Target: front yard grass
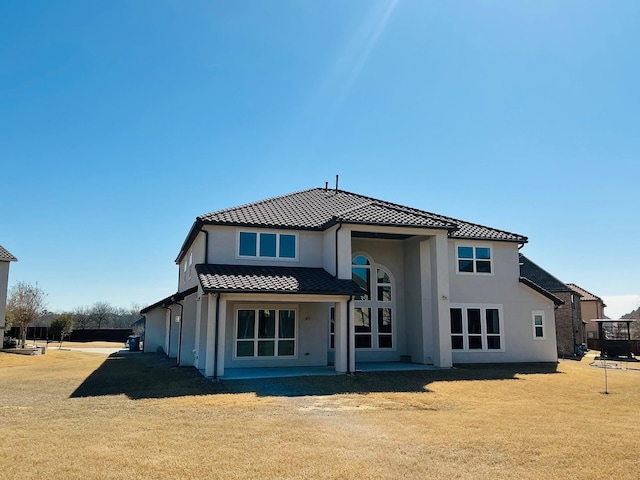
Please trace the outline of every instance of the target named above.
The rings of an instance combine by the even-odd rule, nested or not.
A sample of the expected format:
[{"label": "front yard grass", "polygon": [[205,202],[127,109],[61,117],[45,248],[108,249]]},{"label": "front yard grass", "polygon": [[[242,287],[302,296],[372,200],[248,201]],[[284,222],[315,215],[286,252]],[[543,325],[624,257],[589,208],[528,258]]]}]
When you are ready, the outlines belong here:
[{"label": "front yard grass", "polygon": [[587,365],[592,359],[561,361],[558,367],[513,365],[464,367],[440,371],[370,373],[348,376],[209,382],[193,369],[174,368],[169,360],[155,354],[103,355],[51,349],[43,356],[26,357],[0,353],[0,477],[8,479],[30,477],[107,479],[154,478],[264,478],[417,479],[440,478],[638,478],[640,474],[640,370],[607,369],[609,394],[604,395],[604,370]]}]

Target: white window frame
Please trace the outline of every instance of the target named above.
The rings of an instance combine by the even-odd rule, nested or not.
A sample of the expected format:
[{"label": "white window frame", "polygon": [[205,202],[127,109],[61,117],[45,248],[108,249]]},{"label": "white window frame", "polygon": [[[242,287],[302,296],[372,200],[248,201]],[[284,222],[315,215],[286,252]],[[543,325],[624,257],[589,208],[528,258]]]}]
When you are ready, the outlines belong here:
[{"label": "white window frame", "polygon": [[[273,231],[244,229],[238,229],[236,233],[236,259],[255,259],[275,261],[293,262],[297,262],[299,258],[299,234],[291,231]],[[276,256],[260,256],[260,236],[263,234],[272,234],[276,235]],[[240,255],[240,241],[241,233],[252,233],[256,234],[256,255]],[[288,235],[294,237],[295,257],[280,257],[280,235]]]},{"label": "white window frame", "polygon": [[[352,267],[361,268],[368,268],[370,273],[370,300],[360,300],[354,299],[354,308],[368,308],[370,312],[371,332],[363,333],[355,333],[354,336],[362,336],[371,335],[371,347],[356,347],[357,351],[391,352],[397,351],[397,338],[396,334],[397,324],[397,311],[395,298],[397,294],[397,284],[391,270],[387,267],[374,261],[371,256],[364,252],[354,252],[352,255]],[[389,308],[391,311],[391,333],[380,333],[378,322],[378,309]],[[378,286],[387,286],[391,288],[391,302],[378,300]],[[390,283],[382,282],[379,284],[377,278],[378,269],[383,270],[389,277]],[[358,256],[364,256],[370,264],[366,266],[353,265],[353,259]],[[392,348],[380,347],[380,336],[387,337],[391,337]]]},{"label": "white window frame", "polygon": [[[451,303],[450,309],[462,309],[462,334],[456,333],[451,333],[451,317],[449,312],[449,339],[453,336],[462,336],[463,340],[463,349],[454,349],[450,343],[452,353],[461,352],[469,353],[478,352],[488,353],[493,352],[505,352],[505,339],[504,324],[503,305],[499,304],[455,304]],[[469,349],[468,319],[467,312],[470,309],[481,309],[481,333],[482,349]],[[499,320],[499,327],[500,331],[498,335],[494,334],[488,334],[486,327],[486,310],[494,309],[498,310]],[[500,339],[500,349],[489,349],[487,339],[490,336],[498,336]],[[473,337],[477,334],[471,334]]]},{"label": "white window frame", "polygon": [[[463,242],[456,242],[455,247],[455,270],[457,275],[469,275],[492,276],[494,275],[494,250],[492,244],[478,244]],[[487,259],[478,259],[476,256],[476,248],[488,248],[490,257],[489,260],[491,272],[476,272],[476,263],[478,260],[483,261],[487,261]],[[468,272],[460,271],[459,264],[459,260],[472,260],[473,272]],[[463,247],[472,248],[473,254],[473,259],[459,258],[459,247]]]},{"label": "white window frame", "polygon": [[[298,305],[282,304],[270,304],[250,305],[237,305],[234,310],[233,351],[232,357],[234,361],[248,361],[290,360],[298,358],[299,330],[299,312]],[[258,323],[258,310],[276,310],[276,322],[278,321],[280,310],[292,310],[295,312],[294,331],[294,338],[283,338],[282,340],[294,340],[294,355],[280,356],[276,355],[270,356],[258,356],[257,344],[259,340],[257,335]],[[256,312],[254,330],[254,356],[237,356],[238,328],[238,312],[241,310],[252,310]],[[275,336],[273,339],[275,343],[274,353],[277,351],[278,333],[278,325],[276,323]],[[247,341],[250,339],[240,339],[240,341]]]},{"label": "white window frame", "polygon": [[[546,340],[546,325],[545,312],[542,310],[532,310],[532,316],[533,340]],[[536,324],[536,316],[540,316],[542,320],[542,325],[538,326],[542,328],[542,336],[536,336],[536,327],[538,327]]]}]

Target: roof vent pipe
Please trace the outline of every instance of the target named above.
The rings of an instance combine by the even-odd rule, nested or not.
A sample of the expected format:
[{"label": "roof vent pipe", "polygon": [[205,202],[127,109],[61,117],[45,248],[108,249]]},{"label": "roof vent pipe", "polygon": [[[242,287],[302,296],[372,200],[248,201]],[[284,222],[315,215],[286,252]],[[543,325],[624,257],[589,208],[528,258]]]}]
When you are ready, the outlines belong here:
[{"label": "roof vent pipe", "polygon": [[338,185],[339,175],[336,174],[336,183],[335,190],[337,193],[338,189]]},{"label": "roof vent pipe", "polygon": [[328,190],[328,182],[325,182],[325,192],[329,191]]}]

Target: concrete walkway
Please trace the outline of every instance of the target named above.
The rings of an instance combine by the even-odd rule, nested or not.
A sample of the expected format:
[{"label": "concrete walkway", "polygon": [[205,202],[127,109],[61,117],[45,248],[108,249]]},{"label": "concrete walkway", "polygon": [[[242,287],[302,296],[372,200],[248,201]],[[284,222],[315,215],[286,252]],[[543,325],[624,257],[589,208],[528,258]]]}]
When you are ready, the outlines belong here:
[{"label": "concrete walkway", "polygon": [[[222,380],[248,379],[275,378],[309,376],[322,376],[341,375],[341,373],[336,372],[334,366],[317,366],[313,367],[275,367],[253,368],[230,368],[226,369]],[[356,372],[414,371],[433,370],[437,370],[440,368],[428,365],[400,362],[368,362],[356,364]],[[200,371],[204,376],[204,371]]]},{"label": "concrete walkway", "polygon": [[[110,355],[114,353],[124,354],[133,353],[141,353],[139,352],[130,352],[128,349],[116,347],[107,347],[109,348],[101,347],[97,347],[93,348],[89,347],[73,347],[71,348],[63,346],[60,350],[74,351],[78,351],[88,353],[103,354]],[[52,350],[57,350],[59,347],[48,347]]]}]

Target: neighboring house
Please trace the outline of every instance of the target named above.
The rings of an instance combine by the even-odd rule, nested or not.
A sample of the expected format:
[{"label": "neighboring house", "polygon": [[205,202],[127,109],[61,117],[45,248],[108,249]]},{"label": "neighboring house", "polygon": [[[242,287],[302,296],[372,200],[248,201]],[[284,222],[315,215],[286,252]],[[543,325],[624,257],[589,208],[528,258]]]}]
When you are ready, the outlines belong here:
[{"label": "neighboring house", "polygon": [[582,318],[585,323],[585,333],[587,339],[598,339],[598,324],[590,320],[597,319],[605,319],[607,318],[604,313],[604,309],[606,306],[601,298],[593,294],[573,283],[567,283],[568,286],[581,297],[580,299]]},{"label": "neighboring house", "polygon": [[580,294],[520,253],[520,271],[522,276],[530,280],[560,299],[562,303],[557,309],[555,313],[557,347],[559,356],[574,355],[578,354],[580,345],[586,342],[585,325],[581,311]]},{"label": "neighboring house", "polygon": [[10,262],[17,261],[17,258],[0,245],[0,348],[2,348],[4,337],[6,306],[7,299],[8,279]]},{"label": "neighboring house", "polygon": [[207,376],[220,377],[231,369],[254,367],[335,366],[337,372],[353,372],[359,362],[412,362],[450,368],[454,363],[551,362],[557,361],[554,308],[561,301],[545,290],[520,277],[518,249],[528,240],[523,236],[335,189],[315,188],[198,216],[190,229],[175,261],[179,265],[178,292],[140,311],[146,319],[144,351],[155,352],[159,347],[180,365],[195,366]]}]

